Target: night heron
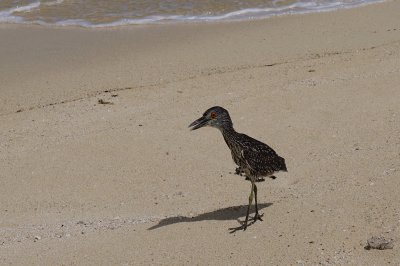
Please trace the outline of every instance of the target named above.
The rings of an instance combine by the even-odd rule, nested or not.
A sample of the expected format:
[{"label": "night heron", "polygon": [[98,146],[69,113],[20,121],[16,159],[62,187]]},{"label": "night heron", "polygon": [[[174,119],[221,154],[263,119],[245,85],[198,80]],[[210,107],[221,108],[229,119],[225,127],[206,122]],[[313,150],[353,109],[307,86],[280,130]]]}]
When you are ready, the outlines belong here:
[{"label": "night heron", "polygon": [[256,182],[264,181],[264,177],[276,178],[273,174],[279,171],[287,171],[284,158],[280,157],[272,148],[265,144],[244,134],[239,133],[235,131],[229,114],[227,110],[219,106],[215,106],[205,111],[202,117],[190,124],[191,130],[195,130],[205,126],[209,126],[214,127],[220,130],[228,147],[230,148],[233,160],[237,165],[236,173],[245,175],[247,180],[251,181],[251,192],[249,196],[249,200],[245,222],[241,226],[234,228],[229,228],[234,231],[242,229],[246,230],[248,224],[250,208],[253,200],[253,194],[254,192],[255,204],[255,215],[253,219],[253,223],[258,220],[262,221],[263,214],[260,215],[258,211],[257,198],[257,189]]}]

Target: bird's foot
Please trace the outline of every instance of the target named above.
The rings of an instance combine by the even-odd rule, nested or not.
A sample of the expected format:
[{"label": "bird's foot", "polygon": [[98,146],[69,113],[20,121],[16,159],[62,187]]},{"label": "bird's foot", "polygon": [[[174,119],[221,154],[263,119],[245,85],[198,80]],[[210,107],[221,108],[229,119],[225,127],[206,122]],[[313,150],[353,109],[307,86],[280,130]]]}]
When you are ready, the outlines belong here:
[{"label": "bird's foot", "polygon": [[228,233],[232,233],[231,234],[236,232],[237,231],[241,230],[245,231],[247,228],[247,223],[243,223],[241,226],[237,227],[229,228],[230,232]]},{"label": "bird's foot", "polygon": [[262,214],[256,213],[254,217],[252,219],[251,217],[252,224],[256,222],[257,220],[262,221],[264,220],[262,218],[264,214]]},{"label": "bird's foot", "polygon": [[257,220],[262,221],[264,220],[262,218],[264,214],[262,214],[256,213],[254,217],[249,219],[251,222],[249,224],[245,221],[243,222],[241,226],[237,227],[229,228],[230,232],[231,233],[235,233],[237,231],[241,230],[245,231],[247,228],[249,226],[255,223]]}]

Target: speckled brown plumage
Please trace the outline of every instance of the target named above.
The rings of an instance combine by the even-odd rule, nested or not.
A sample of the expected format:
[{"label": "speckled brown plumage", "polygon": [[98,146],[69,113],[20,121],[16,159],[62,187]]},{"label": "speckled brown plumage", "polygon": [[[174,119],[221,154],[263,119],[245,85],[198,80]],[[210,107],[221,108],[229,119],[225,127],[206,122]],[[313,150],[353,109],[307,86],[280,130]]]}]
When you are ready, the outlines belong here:
[{"label": "speckled brown plumage", "polygon": [[234,161],[239,167],[239,168],[246,176],[255,181],[257,181],[260,177],[271,176],[278,171],[287,171],[284,159],[278,155],[271,147],[259,141],[244,134],[238,133],[232,128],[227,128],[221,131],[225,141],[231,151],[232,157]]},{"label": "speckled brown plumage", "polygon": [[234,130],[232,121],[227,110],[219,106],[215,106],[207,110],[202,117],[190,124],[193,130],[206,126],[214,127],[220,130],[231,152],[233,160],[237,165],[236,173],[245,175],[247,180],[250,180],[252,185],[251,192],[249,198],[249,205],[247,211],[246,219],[243,225],[236,228],[232,228],[233,232],[239,229],[246,230],[247,226],[250,206],[252,202],[254,191],[256,213],[253,221],[261,220],[262,215],[258,214],[257,195],[257,187],[254,182],[259,182],[264,180],[263,177],[270,177],[275,179],[274,173],[280,171],[287,171],[287,170],[284,158],[280,157],[271,147],[259,141],[244,134],[239,133]]}]

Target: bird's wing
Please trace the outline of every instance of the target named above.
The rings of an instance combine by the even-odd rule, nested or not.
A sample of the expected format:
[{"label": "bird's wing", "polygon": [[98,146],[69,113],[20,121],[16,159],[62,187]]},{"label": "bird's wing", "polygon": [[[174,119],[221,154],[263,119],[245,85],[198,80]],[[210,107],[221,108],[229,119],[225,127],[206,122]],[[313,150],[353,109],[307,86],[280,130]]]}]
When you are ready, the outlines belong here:
[{"label": "bird's wing", "polygon": [[245,136],[243,136],[241,144],[242,148],[242,160],[246,162],[247,166],[251,169],[253,173],[259,175],[270,174],[281,169],[281,159],[272,148],[267,145],[244,134],[241,134]]}]

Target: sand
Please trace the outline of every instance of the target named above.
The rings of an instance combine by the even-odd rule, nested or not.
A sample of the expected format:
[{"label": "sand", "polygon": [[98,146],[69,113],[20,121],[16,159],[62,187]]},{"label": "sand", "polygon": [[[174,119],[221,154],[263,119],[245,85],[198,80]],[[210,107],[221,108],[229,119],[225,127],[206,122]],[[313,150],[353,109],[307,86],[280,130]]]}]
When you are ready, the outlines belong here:
[{"label": "sand", "polygon": [[[0,25],[0,101],[0,203],[0,265],[144,265],[153,264],[176,265],[339,265],[369,265],[400,264],[399,246],[400,220],[400,110],[400,0],[326,13],[276,17],[264,20],[228,23],[137,26],[103,29],[61,28],[15,25]],[[207,128],[190,132],[186,126],[214,104],[229,109],[236,129],[267,143],[286,159],[289,173],[277,173],[278,178],[259,184],[259,202],[265,221],[255,223],[246,230],[230,234],[228,228],[237,226],[244,219],[250,183],[234,174],[235,165],[218,130]],[[364,250],[367,240],[375,235],[395,240],[393,250]],[[99,104],[99,99],[112,104]]]}]

